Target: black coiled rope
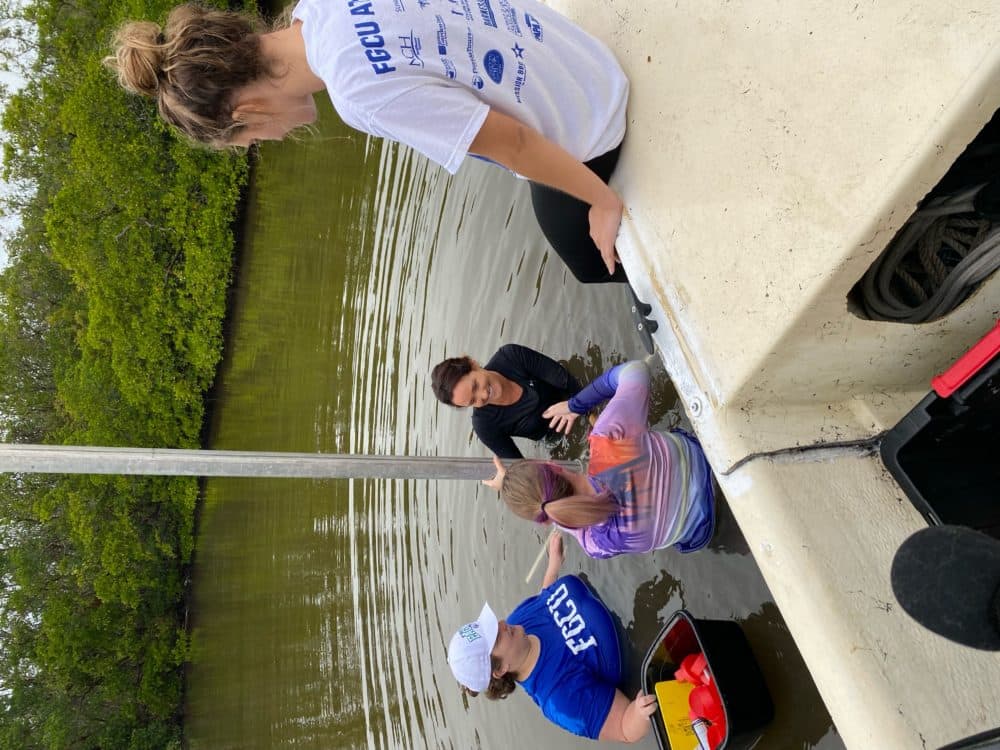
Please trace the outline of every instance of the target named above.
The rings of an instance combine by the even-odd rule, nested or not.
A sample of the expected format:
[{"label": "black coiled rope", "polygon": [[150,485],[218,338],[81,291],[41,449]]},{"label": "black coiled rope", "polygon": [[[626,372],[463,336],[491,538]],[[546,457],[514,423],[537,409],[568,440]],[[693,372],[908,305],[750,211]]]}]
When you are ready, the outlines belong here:
[{"label": "black coiled rope", "polygon": [[994,193],[994,183],[977,185],[951,195],[936,197],[915,212],[862,279],[862,302],[869,319],[911,323],[929,322],[944,316],[961,304],[981,283],[1000,267],[1000,223],[977,210],[977,198],[981,192]]}]

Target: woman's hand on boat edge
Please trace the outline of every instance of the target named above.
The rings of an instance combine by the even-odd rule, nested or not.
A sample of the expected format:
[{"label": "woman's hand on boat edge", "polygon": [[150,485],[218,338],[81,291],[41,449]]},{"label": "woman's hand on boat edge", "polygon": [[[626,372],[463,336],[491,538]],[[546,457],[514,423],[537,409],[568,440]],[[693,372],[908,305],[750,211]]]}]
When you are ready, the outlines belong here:
[{"label": "woman's hand on boat edge", "polygon": [[579,415],[569,409],[569,401],[563,401],[552,405],[543,412],[543,418],[548,419],[550,428],[557,432],[569,434],[576,420]]},{"label": "woman's hand on boat edge", "polygon": [[561,191],[589,205],[590,237],[600,252],[609,274],[614,274],[617,257],[615,242],[622,219],[624,204],[619,195],[585,164],[529,125],[492,108],[469,146],[469,152],[498,163],[529,180]]},{"label": "woman's hand on boat edge", "polygon": [[495,454],[493,457],[493,462],[496,469],[496,474],[492,479],[482,480],[482,484],[492,488],[498,492],[501,491],[503,480],[506,474],[506,470],[501,460]]},{"label": "woman's hand on boat edge", "polygon": [[617,195],[611,191],[616,201],[607,205],[591,205],[588,216],[589,220],[591,238],[600,252],[609,274],[615,274],[615,264],[620,261],[615,245],[617,236],[623,216],[624,205]]}]

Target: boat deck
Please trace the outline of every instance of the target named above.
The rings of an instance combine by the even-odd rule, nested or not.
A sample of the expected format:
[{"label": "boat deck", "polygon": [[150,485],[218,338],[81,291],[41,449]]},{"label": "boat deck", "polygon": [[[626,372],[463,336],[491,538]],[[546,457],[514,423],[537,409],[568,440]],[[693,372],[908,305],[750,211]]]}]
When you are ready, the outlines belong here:
[{"label": "boat deck", "polygon": [[658,347],[751,549],[848,748],[933,748],[1000,725],[1000,656],[955,645],[920,627],[896,605],[889,583],[890,561],[902,541],[926,523],[885,469],[877,453],[877,440],[929,390],[929,381],[991,328],[1000,311],[1000,277],[994,276],[954,312],[933,324],[909,325],[867,321],[848,304],[848,293],[923,198],[1000,106],[1000,44],[996,35],[1000,6],[962,0],[948,5],[900,0],[851,4],[705,1],[555,0],[552,4],[615,49],[632,82],[628,133],[614,182],[629,207],[618,249],[641,298],[653,303]]}]

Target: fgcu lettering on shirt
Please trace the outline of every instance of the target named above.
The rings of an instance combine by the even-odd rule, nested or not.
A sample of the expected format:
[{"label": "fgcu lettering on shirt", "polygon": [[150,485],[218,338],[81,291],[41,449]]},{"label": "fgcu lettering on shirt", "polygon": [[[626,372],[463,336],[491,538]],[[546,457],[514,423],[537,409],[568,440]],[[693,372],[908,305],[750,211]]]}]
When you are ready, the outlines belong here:
[{"label": "fgcu lettering on shirt", "polygon": [[552,616],[554,624],[559,628],[567,648],[575,655],[597,645],[597,641],[593,634],[581,635],[588,626],[578,611],[576,603],[568,595],[568,590],[566,584],[562,582],[552,593],[546,602],[548,610]]},{"label": "fgcu lettering on shirt", "polygon": [[[354,23],[354,28],[363,49],[366,57],[376,75],[393,72],[397,69],[391,64],[392,56],[386,48],[386,43],[378,22],[374,20],[360,20]],[[368,0],[346,0],[351,16],[374,16],[373,3]]]}]

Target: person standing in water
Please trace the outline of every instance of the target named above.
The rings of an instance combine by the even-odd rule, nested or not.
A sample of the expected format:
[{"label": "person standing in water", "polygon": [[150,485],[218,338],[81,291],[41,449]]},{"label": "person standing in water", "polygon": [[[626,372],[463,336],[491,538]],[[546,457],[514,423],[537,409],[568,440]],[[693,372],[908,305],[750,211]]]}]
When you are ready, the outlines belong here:
[{"label": "person standing in water", "polygon": [[172,10],[164,27],[144,21],[126,23],[116,34],[114,55],[105,60],[128,91],[155,98],[161,117],[188,138],[215,148],[246,147],[263,140],[277,140],[317,119],[313,95],[325,90],[343,121],[360,131],[409,145],[454,174],[468,154],[493,162],[530,181],[534,210],[546,238],[580,282],[626,282],[624,269],[616,261],[615,243],[624,204],[607,182],[616,164],[625,130],[628,80],[609,48],[537,0],[518,1],[516,9],[506,3],[436,0],[302,0],[292,9],[290,26],[263,31],[257,18],[187,3]]},{"label": "person standing in water", "polygon": [[[512,438],[519,437],[537,440],[560,435],[542,415],[551,406],[570,397],[580,389],[579,383],[561,364],[530,348],[514,344],[508,344],[501,347],[483,367],[468,356],[448,358],[436,365],[431,372],[432,389],[439,402],[460,408],[472,406],[472,426],[479,440],[500,459],[519,459],[524,457]],[[575,420],[574,416],[560,422],[563,432],[569,432]]]},{"label": "person standing in water", "polygon": [[606,558],[629,553],[643,553],[670,546],[682,552],[693,552],[709,544],[715,525],[713,476],[697,438],[681,430],[662,432],[650,430],[647,421],[650,379],[648,367],[641,361],[630,361],[610,369],[573,398],[550,407],[543,416],[554,421],[555,426],[608,400],[589,435],[590,459],[586,475],[543,461],[517,461],[506,468],[496,460],[497,475],[486,483],[500,491],[502,499],[517,516],[542,524],[553,524],[573,535],[589,557]]},{"label": "person standing in water", "polygon": [[656,698],[641,692],[631,702],[619,688],[624,676],[622,654],[615,624],[605,605],[580,578],[572,575],[557,576],[563,557],[561,537],[556,533],[548,542],[549,562],[540,593],[521,602],[505,620],[499,620],[489,604],[484,605],[477,619],[461,627],[449,642],[448,661],[453,675],[470,697],[483,693],[491,700],[505,699],[520,685],[548,719],[573,734],[597,740],[634,743],[646,737],[651,727],[649,716],[657,710]]}]

